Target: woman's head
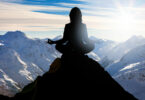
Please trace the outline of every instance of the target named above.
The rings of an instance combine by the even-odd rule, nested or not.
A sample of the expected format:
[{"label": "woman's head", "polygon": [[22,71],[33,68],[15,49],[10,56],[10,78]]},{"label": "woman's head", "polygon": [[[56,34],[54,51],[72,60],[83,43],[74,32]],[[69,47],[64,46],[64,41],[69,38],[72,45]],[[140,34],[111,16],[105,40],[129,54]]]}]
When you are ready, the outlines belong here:
[{"label": "woman's head", "polygon": [[82,15],[81,11],[78,7],[74,7],[73,9],[72,7],[70,14],[69,14],[71,22],[77,23],[78,22],[82,22]]}]

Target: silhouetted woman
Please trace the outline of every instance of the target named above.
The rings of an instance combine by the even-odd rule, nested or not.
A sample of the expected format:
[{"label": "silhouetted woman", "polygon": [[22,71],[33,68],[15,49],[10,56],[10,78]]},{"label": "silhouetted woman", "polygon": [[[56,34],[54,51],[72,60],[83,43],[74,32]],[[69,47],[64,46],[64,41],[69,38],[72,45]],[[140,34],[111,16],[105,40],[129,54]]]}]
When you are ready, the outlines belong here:
[{"label": "silhouetted woman", "polygon": [[90,41],[88,37],[86,25],[82,23],[82,15],[80,9],[76,7],[73,7],[71,11],[69,17],[70,15],[70,23],[69,23],[65,25],[65,29],[63,34],[63,38],[59,40],[55,41],[53,41],[49,39],[48,38],[48,43],[51,44],[56,44],[56,49],[60,52],[64,54],[65,53],[75,53],[84,54],[88,53],[94,49],[94,44]]}]

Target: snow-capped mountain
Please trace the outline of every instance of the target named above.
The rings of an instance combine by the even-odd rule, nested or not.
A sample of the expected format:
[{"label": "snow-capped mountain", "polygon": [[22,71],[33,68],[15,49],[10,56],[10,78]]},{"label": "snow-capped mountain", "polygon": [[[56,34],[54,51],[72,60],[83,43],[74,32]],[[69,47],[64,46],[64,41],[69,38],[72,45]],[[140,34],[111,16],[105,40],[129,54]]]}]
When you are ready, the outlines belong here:
[{"label": "snow-capped mountain", "polygon": [[[145,73],[145,38],[141,36],[134,36],[122,43],[120,43],[108,44],[105,49],[101,49],[103,48],[103,45],[95,44],[100,47],[98,48],[96,48],[96,52],[99,56],[100,54],[104,57],[100,57],[100,64],[105,67],[105,68],[119,84],[123,86],[124,88],[125,89],[132,94],[137,98],[140,100],[145,100],[145,90]],[[105,53],[100,53],[97,49],[101,51],[101,50]],[[105,43],[102,41],[100,41],[100,44]]]},{"label": "snow-capped mountain", "polygon": [[126,54],[118,61],[108,66],[106,69],[114,78],[116,80],[129,92],[133,94],[135,96],[140,100],[144,100],[145,96],[144,93],[145,95],[145,44],[143,45],[135,47],[137,48],[132,49]]},{"label": "snow-capped mountain", "polygon": [[14,81],[8,76],[6,74],[1,68],[0,71],[0,94],[6,95],[9,96],[15,95],[13,94],[20,91],[20,89],[17,83]]},{"label": "snow-capped mountain", "polygon": [[[31,82],[35,80],[35,79],[38,75],[42,75],[45,72],[49,70],[49,67],[52,62],[55,58],[60,56],[56,50],[51,46],[45,42],[38,39],[30,39],[25,36],[25,34],[19,31],[15,31],[17,32],[8,32],[4,35],[0,37],[0,80],[0,94],[9,95],[7,96],[12,96],[26,85]],[[15,93],[14,91],[15,89]]]},{"label": "snow-capped mountain", "polygon": [[[6,95],[8,96],[12,96],[16,93],[20,91],[21,91],[21,89],[29,83],[35,80],[37,76],[41,75],[48,71],[51,64],[56,58],[61,56],[62,55],[55,50],[55,45],[50,45],[46,43],[47,39],[41,39],[43,40],[37,39],[31,39],[26,36],[25,35],[23,32],[17,31],[15,32],[8,32],[0,37],[0,94]],[[97,61],[101,60],[100,59],[95,53],[91,52],[92,53],[88,54],[89,56]],[[57,37],[52,40],[57,40],[61,38],[63,36],[57,36]]]},{"label": "snow-capped mountain", "polygon": [[[15,32],[8,32],[4,35],[0,36],[0,94],[11,96],[20,91],[26,85],[31,82],[35,80],[37,76],[41,75],[48,71],[49,69],[50,64],[52,63],[54,59],[61,56],[62,55],[55,50],[55,45],[50,45],[46,43],[47,39],[33,39],[27,38],[23,32],[17,31]],[[95,37],[90,37],[90,39],[94,41],[95,45],[95,50],[92,52],[87,55],[97,61],[106,68],[107,71],[111,74],[113,78],[117,81],[128,91],[141,100],[144,100],[145,76],[144,72],[145,72],[145,38],[144,38],[140,36],[133,36],[133,37],[126,41],[122,43],[118,43],[108,40],[99,39]],[[57,40],[63,37],[61,36],[58,36],[52,40]]]},{"label": "snow-capped mountain", "polygon": [[126,41],[122,43],[120,43],[112,48],[108,50],[108,53],[106,53],[104,58],[102,59],[101,59],[100,63],[105,67],[109,66],[108,65],[113,63],[119,60],[126,54],[131,50],[135,48],[144,44],[145,44],[145,38],[141,36],[132,36],[131,38]]},{"label": "snow-capped mountain", "polygon": [[90,37],[90,38],[95,44],[95,49],[92,51],[100,57],[100,59],[101,59],[107,55],[112,48],[118,44],[118,43],[110,40],[106,40],[97,38],[93,36]]},{"label": "snow-capped mountain", "polygon": [[128,65],[140,62],[145,61],[145,44],[141,46],[139,46],[131,50],[126,54],[118,61],[110,65],[106,68],[108,72],[112,73],[110,74],[113,75],[116,73],[118,74],[118,72],[126,66],[128,66]]},{"label": "snow-capped mountain", "polygon": [[145,100],[145,61],[141,62],[140,62],[128,65],[129,66],[126,66],[122,69],[120,71],[118,74],[119,75],[114,76],[114,78],[124,89],[132,94],[137,98],[140,100]]}]

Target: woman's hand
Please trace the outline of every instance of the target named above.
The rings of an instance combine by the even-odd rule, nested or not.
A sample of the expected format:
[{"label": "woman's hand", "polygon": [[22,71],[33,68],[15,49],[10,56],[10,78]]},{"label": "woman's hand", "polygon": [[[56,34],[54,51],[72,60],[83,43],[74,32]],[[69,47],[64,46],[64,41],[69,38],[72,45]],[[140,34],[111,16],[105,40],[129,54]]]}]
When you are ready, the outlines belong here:
[{"label": "woman's hand", "polygon": [[48,39],[47,43],[51,44],[55,44],[55,42],[50,39]]}]

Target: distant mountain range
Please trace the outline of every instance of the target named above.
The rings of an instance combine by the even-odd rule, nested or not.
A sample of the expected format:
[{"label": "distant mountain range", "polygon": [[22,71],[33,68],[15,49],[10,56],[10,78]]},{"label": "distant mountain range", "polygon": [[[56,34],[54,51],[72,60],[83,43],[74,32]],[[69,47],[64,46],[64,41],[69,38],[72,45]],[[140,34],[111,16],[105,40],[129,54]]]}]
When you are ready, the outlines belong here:
[{"label": "distant mountain range", "polygon": [[[62,55],[55,50],[55,45],[50,45],[46,43],[47,39],[31,39],[27,37],[26,37],[24,33],[19,31],[15,31],[17,32],[8,32],[4,35],[0,36],[0,94],[11,96],[12,96],[16,93],[22,90],[22,88],[28,84],[29,83],[35,80],[37,76],[42,75],[49,70],[49,67],[51,63],[52,63],[54,59],[61,56]],[[117,81],[128,91],[141,100],[144,100],[145,96],[145,90],[145,73],[144,75],[145,69],[145,39],[141,36],[134,36],[122,43],[118,43],[113,41],[100,39],[91,36],[90,38],[94,41],[95,45],[95,49],[90,53],[87,55],[97,61],[111,74],[113,78]],[[57,37],[53,39],[55,40],[59,39],[62,37],[60,36]]]}]

